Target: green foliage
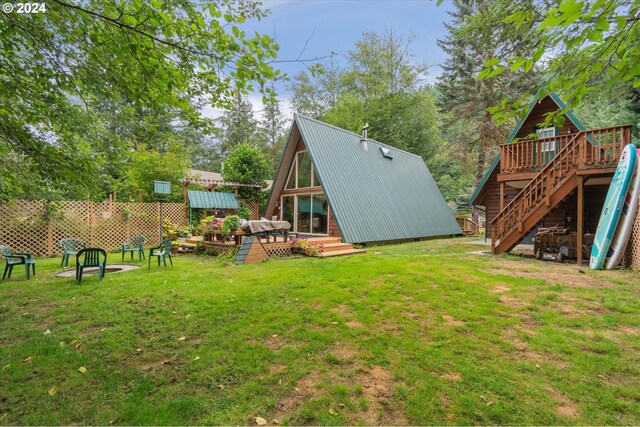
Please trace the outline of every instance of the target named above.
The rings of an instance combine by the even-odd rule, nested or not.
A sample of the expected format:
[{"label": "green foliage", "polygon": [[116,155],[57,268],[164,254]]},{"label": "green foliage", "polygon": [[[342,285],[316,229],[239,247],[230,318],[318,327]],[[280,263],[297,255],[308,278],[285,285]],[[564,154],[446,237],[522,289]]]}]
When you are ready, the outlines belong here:
[{"label": "green foliage", "polygon": [[269,176],[269,167],[261,151],[257,148],[249,143],[239,143],[225,160],[222,173],[225,181],[246,184],[253,184],[263,186],[265,185],[265,181]]},{"label": "green foliage", "polygon": [[[569,110],[579,106],[589,94],[622,85],[628,87],[640,87],[640,30],[637,23],[640,4],[623,0],[581,1],[569,0],[549,3],[537,3],[534,8],[514,2],[509,14],[503,21],[517,27],[532,26],[537,39],[536,50],[528,55],[514,54],[494,58],[485,63],[485,68],[480,77],[488,80],[502,74],[507,67],[512,70],[522,70],[527,73],[539,66],[547,66],[550,70],[545,89],[537,95],[541,99],[550,91],[562,92]],[[494,118],[503,122],[515,112],[523,113],[528,100],[524,97],[510,99],[507,105],[497,104],[492,110]],[[552,115],[547,118],[545,125],[561,120]],[[496,7],[505,7],[506,0],[496,2]]]},{"label": "green foliage", "polygon": [[240,204],[237,211],[238,217],[247,220],[251,218],[251,213],[250,209],[246,206],[242,204]]},{"label": "green foliage", "polygon": [[[525,73],[519,70],[505,70],[489,82],[477,78],[489,64],[497,65],[496,56],[519,54],[524,55],[534,50],[535,40],[529,25],[519,27],[503,22],[512,7],[506,1],[498,2],[487,0],[474,1],[454,0],[453,21],[445,26],[449,32],[445,38],[438,40],[438,44],[448,56],[438,83],[439,94],[438,103],[444,114],[446,132],[452,143],[458,145],[458,152],[462,151],[467,158],[461,161],[460,166],[475,163],[474,181],[479,183],[491,158],[495,155],[497,146],[503,143],[515,123],[513,120],[498,124],[493,121],[487,109],[509,97],[526,95],[539,86],[535,73]],[[523,8],[530,5],[531,1],[523,1]]]},{"label": "green foliage", "polygon": [[329,123],[359,134],[363,125],[369,123],[369,137],[410,152],[422,156],[447,199],[454,200],[462,190],[468,193],[469,173],[457,164],[459,157],[455,154],[454,145],[444,140],[440,125],[444,117],[435,105],[436,91],[423,83],[428,67],[415,61],[411,48],[411,39],[405,39],[390,31],[382,33],[367,32],[348,55],[349,67],[342,69],[331,66],[326,74],[313,79],[304,73],[296,77],[293,84],[294,93],[293,104],[305,113]]},{"label": "green foliage", "polygon": [[176,116],[197,128],[211,128],[211,122],[201,118],[200,109],[204,103],[216,108],[229,108],[236,94],[260,89],[268,98],[274,95],[264,87],[266,83],[280,75],[270,64],[276,56],[278,45],[270,36],[246,33],[241,26],[247,19],[259,19],[266,15],[256,2],[223,0],[215,3],[206,3],[172,0],[152,2],[118,0],[109,2],[89,0],[76,5],[56,0],[48,4],[46,13],[26,14],[0,13],[0,43],[2,50],[0,113],[0,154],[3,159],[0,169],[0,199],[19,197],[37,198],[51,191],[61,193],[66,198],[102,197],[123,173],[121,166],[127,162],[128,124],[136,124],[133,134],[142,136],[146,128],[157,140],[143,140],[145,144],[161,151],[162,133],[176,131],[166,127]]},{"label": "green foliage", "polygon": [[236,215],[230,215],[226,217],[225,216],[221,229],[223,234],[228,236],[229,235],[238,228],[239,224],[239,217]]},{"label": "green foliage", "polygon": [[153,180],[171,182],[171,195],[165,196],[167,201],[181,202],[184,198],[183,188],[180,179],[186,175],[186,170],[190,165],[184,153],[184,148],[176,143],[172,143],[165,153],[154,151],[134,151],[133,160],[128,169],[127,174],[120,183],[120,195],[130,200],[146,202],[155,201],[158,197],[153,191]]}]

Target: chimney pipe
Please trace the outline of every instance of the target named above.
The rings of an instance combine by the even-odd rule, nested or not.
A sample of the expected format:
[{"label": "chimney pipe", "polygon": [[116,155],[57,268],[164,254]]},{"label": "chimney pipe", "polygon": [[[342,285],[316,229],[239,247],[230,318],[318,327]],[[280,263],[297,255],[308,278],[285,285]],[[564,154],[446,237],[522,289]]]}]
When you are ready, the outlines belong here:
[{"label": "chimney pipe", "polygon": [[362,127],[362,135],[361,144],[364,151],[368,151],[367,134],[368,129],[369,127],[368,123],[364,123],[366,124]]}]

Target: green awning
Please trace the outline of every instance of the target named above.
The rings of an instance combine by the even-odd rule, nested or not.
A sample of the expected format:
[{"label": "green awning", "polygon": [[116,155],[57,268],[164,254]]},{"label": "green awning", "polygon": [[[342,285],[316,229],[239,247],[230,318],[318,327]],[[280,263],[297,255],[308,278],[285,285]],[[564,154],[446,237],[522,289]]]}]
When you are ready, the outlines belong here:
[{"label": "green awning", "polygon": [[234,193],[200,191],[199,191],[188,190],[188,197],[190,208],[225,209],[238,209],[238,203]]}]

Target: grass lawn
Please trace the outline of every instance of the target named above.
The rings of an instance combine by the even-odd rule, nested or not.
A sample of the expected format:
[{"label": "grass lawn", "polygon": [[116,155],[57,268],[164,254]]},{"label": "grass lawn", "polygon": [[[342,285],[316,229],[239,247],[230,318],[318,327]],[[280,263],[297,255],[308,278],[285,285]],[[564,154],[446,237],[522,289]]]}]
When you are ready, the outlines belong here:
[{"label": "grass lawn", "polygon": [[[60,259],[38,259],[38,275],[28,282],[19,268],[11,280],[0,282],[0,424],[256,424],[256,416],[275,424],[640,424],[640,274],[631,271],[593,272],[585,268],[507,256],[495,257],[468,253],[487,249],[460,238],[370,248],[366,255],[324,259],[281,259],[257,265],[234,266],[211,257],[177,256],[174,267],[145,269],[107,275],[101,284],[94,275],[81,283],[55,277]],[[119,255],[110,255],[111,262],[119,262]]]}]

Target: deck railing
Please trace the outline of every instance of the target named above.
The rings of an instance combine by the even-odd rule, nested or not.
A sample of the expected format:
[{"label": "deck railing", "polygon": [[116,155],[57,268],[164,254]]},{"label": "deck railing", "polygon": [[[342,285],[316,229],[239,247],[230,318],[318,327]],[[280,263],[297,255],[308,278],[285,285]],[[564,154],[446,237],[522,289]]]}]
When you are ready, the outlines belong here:
[{"label": "deck railing", "polygon": [[463,217],[456,217],[456,219],[463,232],[464,235],[478,235],[480,231],[480,227],[478,223]]},{"label": "deck railing", "polygon": [[604,167],[616,164],[624,146],[621,141],[631,142],[631,125],[620,126],[598,129],[572,134],[529,140],[525,140],[501,146],[500,174],[528,173],[542,170],[558,154],[567,143],[578,135],[582,140],[583,144],[580,154],[578,167]]}]

